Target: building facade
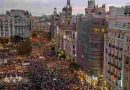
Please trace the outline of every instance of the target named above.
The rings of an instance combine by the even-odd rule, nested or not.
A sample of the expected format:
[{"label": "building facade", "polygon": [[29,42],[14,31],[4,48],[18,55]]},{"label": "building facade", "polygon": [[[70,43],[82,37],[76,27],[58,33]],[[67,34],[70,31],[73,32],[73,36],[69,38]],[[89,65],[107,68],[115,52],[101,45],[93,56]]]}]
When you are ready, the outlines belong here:
[{"label": "building facade", "polygon": [[0,37],[4,37],[9,38],[9,37],[14,35],[14,29],[13,22],[12,18],[6,15],[1,15],[0,18]]},{"label": "building facade", "polygon": [[62,11],[62,15],[61,17],[63,20],[61,24],[60,31],[61,31],[60,34],[61,39],[60,40],[60,48],[64,50],[66,52],[67,58],[74,60],[75,60],[76,56],[76,18],[77,20],[76,16],[72,16],[72,7],[70,1],[71,0],[67,0],[67,4],[66,7],[64,7]]},{"label": "building facade", "polygon": [[28,11],[22,10],[9,10],[11,11],[7,11],[6,14],[10,19],[11,17],[11,21],[13,29],[13,35],[12,33],[13,36],[17,35],[23,37],[23,38],[27,38],[30,37],[31,25],[30,15],[31,15]]},{"label": "building facade", "polygon": [[[92,84],[92,81],[98,81],[100,76],[102,75],[103,71],[103,62],[104,44],[104,34],[106,33],[107,29],[107,23],[106,16],[105,5],[100,6],[102,7],[95,6],[95,2],[94,0],[89,0],[88,3],[89,4],[91,2],[92,5],[88,5],[89,7],[85,9],[86,15],[78,18],[77,31],[77,61],[86,73],[86,81],[91,84]],[[90,9],[91,7],[91,11]],[[93,1],[93,4],[92,3]]]},{"label": "building facade", "polygon": [[126,82],[122,85],[124,85],[124,89],[127,90],[129,90],[130,88],[130,21],[128,24],[127,22],[127,26],[128,30],[127,28],[125,35],[126,37],[126,41],[124,41],[123,45],[124,43],[124,49],[123,53],[124,57],[124,62],[125,63],[124,67],[125,65],[124,70],[124,80],[125,78],[124,82]]},{"label": "building facade", "polygon": [[59,14],[58,15],[57,10],[58,9],[54,8],[54,13],[52,17],[51,26],[50,24],[52,38],[54,38],[54,42],[56,43],[57,48],[59,48],[64,51],[67,57],[67,58],[72,59],[74,60],[76,57],[76,35],[77,37],[76,32],[76,21],[77,17],[76,16],[72,16],[72,7],[70,1],[71,0],[67,0],[67,3],[65,7],[63,8],[61,13]]},{"label": "building facade", "polygon": [[105,40],[104,57],[104,76],[109,85],[108,87],[111,87],[108,89],[113,90],[129,90],[130,80],[129,82],[130,74],[130,70],[129,59],[130,61],[129,55],[130,57],[129,48],[130,44],[129,43],[129,27],[130,17],[128,16],[121,16],[117,14],[116,16],[113,16],[109,18],[109,21],[108,32],[105,36]]}]

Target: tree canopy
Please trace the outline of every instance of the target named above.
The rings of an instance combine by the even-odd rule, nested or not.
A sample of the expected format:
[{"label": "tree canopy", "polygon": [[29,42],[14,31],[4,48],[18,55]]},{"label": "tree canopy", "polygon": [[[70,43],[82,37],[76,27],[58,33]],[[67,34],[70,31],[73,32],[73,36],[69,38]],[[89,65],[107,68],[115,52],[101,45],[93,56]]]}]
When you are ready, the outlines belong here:
[{"label": "tree canopy", "polygon": [[31,41],[27,40],[23,42],[22,42],[17,45],[17,53],[20,55],[30,55],[31,51],[32,51],[32,47],[30,42]]}]

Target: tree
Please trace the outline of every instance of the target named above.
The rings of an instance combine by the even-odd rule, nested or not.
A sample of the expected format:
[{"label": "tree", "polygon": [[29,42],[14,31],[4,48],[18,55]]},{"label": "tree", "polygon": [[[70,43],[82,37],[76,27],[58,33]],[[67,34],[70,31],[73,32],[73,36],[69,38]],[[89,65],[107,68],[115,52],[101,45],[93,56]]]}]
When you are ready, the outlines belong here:
[{"label": "tree", "polygon": [[16,43],[20,43],[23,39],[23,38],[17,35],[15,35],[14,38],[14,42]]},{"label": "tree", "polygon": [[4,39],[4,43],[8,43],[9,41],[9,39],[5,38]]},{"label": "tree", "polygon": [[10,42],[13,43],[14,41],[14,37],[12,36],[10,36]]},{"label": "tree", "polygon": [[31,41],[27,40],[23,42],[22,42],[17,45],[17,53],[20,55],[30,55],[31,51],[32,51],[32,47],[30,42]]},{"label": "tree", "polygon": [[69,66],[72,71],[75,71],[76,69],[76,71],[80,69],[80,65],[74,62],[71,62]]},{"label": "tree", "polygon": [[34,31],[32,34],[32,38],[38,37],[37,36],[37,35]]},{"label": "tree", "polygon": [[0,43],[3,44],[10,42],[9,41],[9,39],[8,38],[4,38],[0,37]]}]

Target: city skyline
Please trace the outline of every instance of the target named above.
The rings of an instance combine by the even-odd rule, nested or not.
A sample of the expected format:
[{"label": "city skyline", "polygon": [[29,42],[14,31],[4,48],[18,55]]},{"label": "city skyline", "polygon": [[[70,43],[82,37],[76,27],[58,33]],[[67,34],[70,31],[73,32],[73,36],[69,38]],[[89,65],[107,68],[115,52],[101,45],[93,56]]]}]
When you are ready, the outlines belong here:
[{"label": "city skyline", "polygon": [[[8,10],[15,9],[21,9],[30,11],[33,14],[31,15],[38,16],[39,16],[43,14],[48,14],[48,15],[53,13],[53,10],[55,7],[59,10],[57,11],[61,11],[61,10],[66,4],[66,0],[0,0],[0,13],[4,13]],[[87,6],[87,0],[71,0],[71,3],[73,7],[73,14],[83,13],[84,15],[84,10]],[[106,7],[111,6],[121,6],[128,5],[126,4],[130,1],[126,0],[125,1],[124,3],[124,0],[113,0],[113,2],[111,2],[111,0],[106,1],[102,0],[95,0],[96,2],[96,4],[102,5],[100,4],[105,4],[108,6]]]},{"label": "city skyline", "polygon": [[107,0],[109,1],[101,0],[0,0],[0,90],[130,90],[130,4],[127,4],[128,0]]}]

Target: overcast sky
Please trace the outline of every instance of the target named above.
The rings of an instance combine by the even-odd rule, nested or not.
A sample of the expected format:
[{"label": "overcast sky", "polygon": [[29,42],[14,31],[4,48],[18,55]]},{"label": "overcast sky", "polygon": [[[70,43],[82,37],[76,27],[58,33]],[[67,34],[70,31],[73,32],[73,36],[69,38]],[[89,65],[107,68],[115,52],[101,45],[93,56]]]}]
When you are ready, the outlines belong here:
[{"label": "overcast sky", "polygon": [[[56,7],[60,12],[61,10],[66,4],[67,0],[0,0],[0,13],[5,13],[6,10],[16,9],[20,9],[29,10],[32,14],[33,15],[40,16],[38,15],[45,14],[52,14],[53,12],[53,8]],[[71,0],[71,3],[73,7],[73,14],[82,13],[84,13],[84,8],[87,7],[87,0]],[[102,5],[100,4],[115,5],[117,6],[122,5],[127,5],[125,4],[130,3],[130,0],[96,0],[96,4]]]}]

